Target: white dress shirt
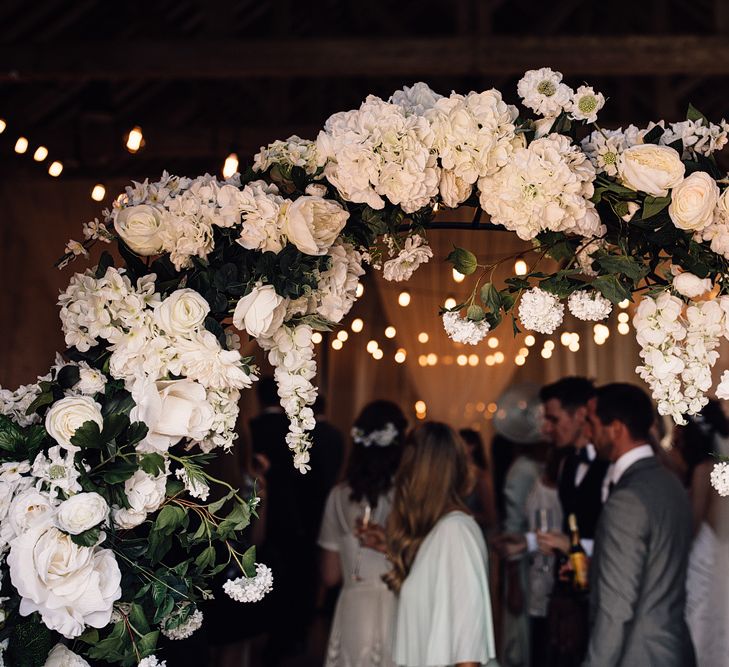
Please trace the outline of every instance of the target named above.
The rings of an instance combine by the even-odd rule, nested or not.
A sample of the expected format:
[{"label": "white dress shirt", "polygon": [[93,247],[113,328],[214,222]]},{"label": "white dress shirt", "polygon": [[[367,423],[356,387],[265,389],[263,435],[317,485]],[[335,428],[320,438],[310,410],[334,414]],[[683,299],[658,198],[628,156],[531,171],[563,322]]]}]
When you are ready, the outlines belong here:
[{"label": "white dress shirt", "polygon": [[640,460],[654,456],[653,450],[650,445],[646,444],[634,448],[619,457],[612,466],[612,470],[605,476],[610,478],[610,482],[616,485],[627,469]]}]

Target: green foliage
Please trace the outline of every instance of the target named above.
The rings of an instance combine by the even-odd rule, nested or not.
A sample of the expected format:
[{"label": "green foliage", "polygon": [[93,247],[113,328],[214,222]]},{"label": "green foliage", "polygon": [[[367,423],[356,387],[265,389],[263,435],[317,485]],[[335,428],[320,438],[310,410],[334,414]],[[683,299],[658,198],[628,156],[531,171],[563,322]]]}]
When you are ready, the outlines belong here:
[{"label": "green foliage", "polygon": [[9,643],[4,656],[7,664],[16,667],[42,667],[45,663],[49,652],[56,642],[55,636],[42,622],[38,614],[36,613],[14,626],[9,637]]},{"label": "green foliage", "polygon": [[478,265],[476,256],[471,252],[462,248],[454,247],[453,252],[452,250],[445,260],[452,264],[456,270],[465,275],[470,275],[475,272]]}]

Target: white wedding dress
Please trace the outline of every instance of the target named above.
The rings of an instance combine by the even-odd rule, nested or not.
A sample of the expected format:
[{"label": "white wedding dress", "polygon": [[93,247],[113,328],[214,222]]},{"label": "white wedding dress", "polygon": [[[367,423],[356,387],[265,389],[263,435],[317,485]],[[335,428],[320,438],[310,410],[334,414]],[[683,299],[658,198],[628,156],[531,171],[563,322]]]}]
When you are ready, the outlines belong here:
[{"label": "white wedding dress", "polygon": [[[392,658],[392,639],[396,599],[380,577],[391,569],[384,555],[374,550],[361,547],[354,535],[356,521],[364,515],[365,503],[356,503],[350,500],[350,487],[344,483],[332,489],[326,505],[318,544],[324,549],[338,552],[340,556],[343,581],[332,624],[325,663],[326,667],[395,667]],[[391,507],[391,497],[379,497],[377,505],[372,511],[370,521],[384,526]]]}]

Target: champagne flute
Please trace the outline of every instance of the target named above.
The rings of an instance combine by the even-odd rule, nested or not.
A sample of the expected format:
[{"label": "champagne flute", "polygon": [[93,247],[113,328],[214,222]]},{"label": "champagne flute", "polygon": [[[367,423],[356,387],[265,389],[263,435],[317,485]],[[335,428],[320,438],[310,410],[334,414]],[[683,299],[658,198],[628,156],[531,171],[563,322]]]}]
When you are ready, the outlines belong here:
[{"label": "champagne flute", "polygon": [[[535,512],[535,524],[536,530],[543,533],[550,532],[553,527],[553,511],[549,508],[538,508]],[[552,559],[551,555],[543,554],[540,550],[537,554],[538,561],[537,561],[539,569],[544,572],[551,572],[552,564]]]},{"label": "champagne flute", "polygon": [[[360,576],[360,572],[362,553],[363,548],[361,543],[358,539],[358,547],[354,565],[352,571],[351,576],[353,581],[362,581],[362,577]],[[363,501],[363,515],[361,521],[361,528],[367,530],[371,516],[371,506],[367,501]]]}]

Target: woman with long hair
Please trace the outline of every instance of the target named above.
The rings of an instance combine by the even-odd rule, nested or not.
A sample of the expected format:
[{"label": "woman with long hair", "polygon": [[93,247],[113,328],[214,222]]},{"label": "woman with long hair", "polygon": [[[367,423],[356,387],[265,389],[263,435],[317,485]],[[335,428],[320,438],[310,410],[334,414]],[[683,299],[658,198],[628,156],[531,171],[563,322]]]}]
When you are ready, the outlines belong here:
[{"label": "woman with long hair", "polygon": [[393,479],[399,464],[407,422],[400,408],[390,401],[376,401],[366,405],[352,427],[352,447],[344,482],[333,488],[327,500],[319,538],[322,549],[321,574],[323,585],[330,587],[342,584],[331,629],[325,664],[329,667],[392,666],[391,648],[395,606],[395,597],[384,584],[381,577],[390,569],[383,553],[362,546],[354,534],[357,527],[372,523],[385,524],[391,509]]},{"label": "woman with long hair", "polygon": [[468,511],[463,500],[473,488],[466,445],[448,425],[430,422],[415,429],[408,439],[396,477],[393,505],[387,525],[387,549],[392,568],[383,579],[399,597],[395,634],[394,661],[402,666],[445,665],[469,666],[488,663],[495,655],[490,597],[487,573],[487,550],[481,530]]}]

